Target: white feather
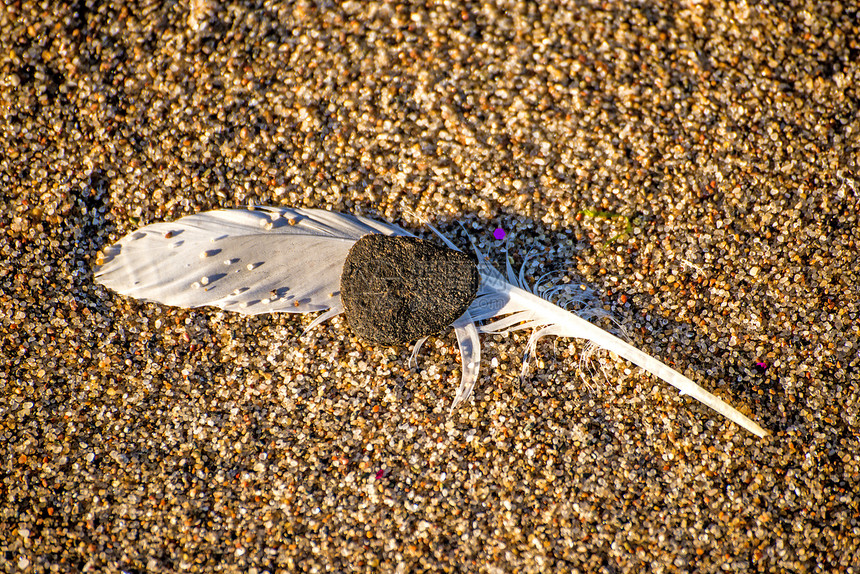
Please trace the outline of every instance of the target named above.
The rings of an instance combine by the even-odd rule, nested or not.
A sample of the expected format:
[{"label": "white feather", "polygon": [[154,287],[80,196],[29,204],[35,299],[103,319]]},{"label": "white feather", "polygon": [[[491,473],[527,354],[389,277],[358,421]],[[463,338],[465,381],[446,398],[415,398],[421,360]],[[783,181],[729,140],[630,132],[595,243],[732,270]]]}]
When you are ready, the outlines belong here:
[{"label": "white feather", "polygon": [[[247,210],[219,210],[187,216],[174,222],[152,224],[132,233],[105,250],[105,260],[96,270],[96,281],[120,293],[141,299],[185,307],[209,305],[250,315],[269,312],[301,313],[328,310],[313,321],[310,328],[344,311],[339,296],[340,279],[347,253],[357,239],[368,233],[412,236],[396,225],[345,214],[314,209],[258,208]],[[506,257],[507,280],[478,252],[481,283],[478,295],[469,308],[453,325],[461,354],[462,376],[450,410],[470,397],[479,375],[480,357],[479,333],[502,333],[529,328],[535,328],[527,344],[527,354],[532,354],[539,339],[548,335],[582,338],[624,357],[762,438],[769,433],[751,420],[675,370],[586,320],[588,310],[579,317],[546,299],[555,296],[576,303],[576,293],[566,286],[530,290],[524,278],[524,264],[517,277]],[[411,364],[425,339],[415,343]],[[457,249],[450,241],[430,226],[449,247]],[[477,327],[476,322],[491,321]]]},{"label": "white feather", "polygon": [[339,293],[340,279],[345,259],[354,242],[367,233],[412,236],[400,227],[356,216],[315,209],[255,208],[251,210],[218,210],[186,216],[176,221],[151,224],[130,234],[106,250],[103,264],[96,269],[96,281],[119,293],[141,299],[183,307],[213,306],[250,315],[271,312],[303,313],[331,309],[330,313],[321,316],[314,324],[342,312]]}]

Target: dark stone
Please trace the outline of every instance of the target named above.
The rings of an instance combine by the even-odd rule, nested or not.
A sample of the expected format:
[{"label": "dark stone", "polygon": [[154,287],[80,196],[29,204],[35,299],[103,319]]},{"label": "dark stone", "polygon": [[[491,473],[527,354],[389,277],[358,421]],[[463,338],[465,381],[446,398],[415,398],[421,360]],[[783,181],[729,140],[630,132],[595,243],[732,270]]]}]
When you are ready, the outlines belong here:
[{"label": "dark stone", "polygon": [[464,313],[476,295],[479,281],[479,275],[475,259],[466,254],[417,238],[371,234],[360,238],[351,249],[346,259],[341,278],[341,298],[348,323],[354,332],[368,341],[384,344],[397,344],[406,343],[441,331]]}]

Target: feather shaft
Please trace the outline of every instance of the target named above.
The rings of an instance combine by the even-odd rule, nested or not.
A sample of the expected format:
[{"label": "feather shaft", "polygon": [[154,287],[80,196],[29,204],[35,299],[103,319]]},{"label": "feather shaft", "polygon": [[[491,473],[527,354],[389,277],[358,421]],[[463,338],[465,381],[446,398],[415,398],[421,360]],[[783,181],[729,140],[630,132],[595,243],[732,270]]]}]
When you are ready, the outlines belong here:
[{"label": "feather shaft", "polygon": [[500,313],[520,313],[529,311],[532,315],[527,324],[533,326],[538,323],[555,328],[549,330],[541,329],[537,338],[530,340],[530,344],[535,343],[542,335],[553,334],[588,340],[609,351],[633,363],[709,407],[759,437],[765,437],[768,432],[743,414],[677,371],[655,358],[586,320],[528,291],[492,277],[485,276],[484,294],[503,293],[509,296]]}]

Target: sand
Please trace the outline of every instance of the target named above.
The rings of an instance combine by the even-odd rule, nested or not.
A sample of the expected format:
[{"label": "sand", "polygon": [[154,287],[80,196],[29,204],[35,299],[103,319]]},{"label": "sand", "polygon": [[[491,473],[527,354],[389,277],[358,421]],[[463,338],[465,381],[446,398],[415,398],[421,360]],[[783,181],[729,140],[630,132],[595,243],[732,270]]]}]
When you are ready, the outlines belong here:
[{"label": "sand", "polygon": [[[450,2],[405,6],[383,3],[230,3],[198,0],[176,3],[7,3],[0,14],[0,572],[719,572],[860,572],[860,293],[860,173],[857,142],[860,135],[860,14],[855,4],[809,2],[792,7],[731,3],[499,3],[496,7]],[[505,242],[493,238],[502,229],[515,266],[532,253],[526,277],[556,271],[560,281],[581,281],[636,345],[689,376],[774,433],[762,441],[608,352],[590,356],[579,341],[551,338],[540,344],[529,377],[518,377],[528,332],[482,339],[483,365],[474,397],[448,416],[461,367],[452,331],[431,337],[411,368],[408,348],[369,345],[354,336],[340,317],[301,335],[315,315],[263,315],[251,318],[210,308],[187,310],[131,300],[94,284],[92,270],[101,250],[141,225],[210,209],[252,204],[326,208],[387,220],[428,238],[425,219],[465,246],[467,232],[503,266]]]}]

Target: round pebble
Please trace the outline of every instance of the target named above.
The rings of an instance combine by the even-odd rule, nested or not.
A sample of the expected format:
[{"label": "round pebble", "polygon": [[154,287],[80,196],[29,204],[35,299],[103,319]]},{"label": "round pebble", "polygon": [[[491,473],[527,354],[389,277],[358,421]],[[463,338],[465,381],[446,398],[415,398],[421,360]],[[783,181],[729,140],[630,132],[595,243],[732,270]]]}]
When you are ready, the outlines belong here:
[{"label": "round pebble", "polygon": [[346,258],[341,278],[341,297],[345,317],[352,331],[368,341],[388,345],[407,343],[431,335],[439,334],[466,311],[477,293],[479,277],[474,258],[463,252],[440,246],[419,238],[370,234],[359,239],[350,250]]}]

